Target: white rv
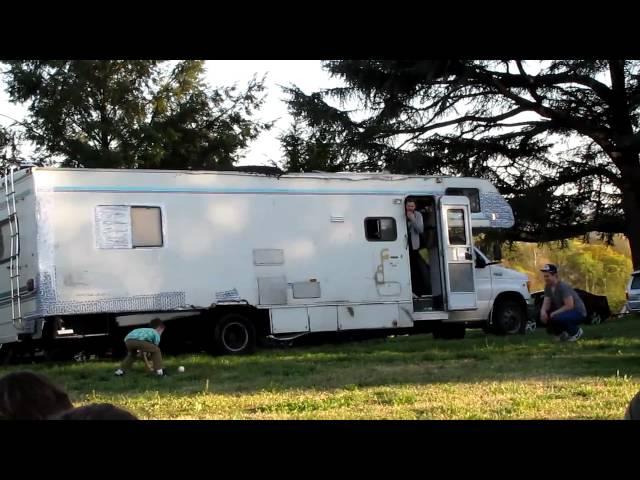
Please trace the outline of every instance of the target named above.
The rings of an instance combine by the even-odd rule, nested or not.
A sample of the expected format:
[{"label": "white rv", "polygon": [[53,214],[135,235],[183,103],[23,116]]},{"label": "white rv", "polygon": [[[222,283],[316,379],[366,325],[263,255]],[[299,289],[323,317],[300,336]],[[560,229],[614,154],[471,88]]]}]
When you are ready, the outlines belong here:
[{"label": "white rv", "polygon": [[[514,333],[523,328],[531,300],[525,275],[491,262],[473,246],[472,229],[508,228],[513,225],[512,209],[489,181],[473,178],[405,176],[384,174],[318,173],[275,176],[233,172],[27,168],[5,175],[5,197],[0,216],[1,255],[0,296],[0,345],[51,345],[62,339],[118,334],[126,327],[143,324],[157,316],[169,321],[168,329],[191,320],[189,332],[206,346],[226,354],[251,352],[257,337],[290,338],[309,333],[367,329],[425,329],[445,337],[463,337],[466,325],[486,326],[501,333]],[[430,265],[432,294],[415,298],[412,291],[404,201],[408,195],[415,197],[425,219],[429,239],[425,256]]]}]

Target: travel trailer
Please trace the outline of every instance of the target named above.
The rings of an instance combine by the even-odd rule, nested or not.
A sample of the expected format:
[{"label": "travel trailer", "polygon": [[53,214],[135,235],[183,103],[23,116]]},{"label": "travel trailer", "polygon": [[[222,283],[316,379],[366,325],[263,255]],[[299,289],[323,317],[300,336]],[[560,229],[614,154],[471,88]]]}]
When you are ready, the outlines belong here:
[{"label": "travel trailer", "polygon": [[[289,339],[313,333],[358,330],[428,330],[441,337],[462,337],[467,326],[482,326],[498,333],[513,333],[523,330],[531,303],[526,276],[492,262],[473,245],[473,231],[513,226],[512,208],[487,179],[357,173],[317,173],[274,175],[234,172],[75,169],[30,167],[8,172],[4,177],[5,197],[0,216],[0,266],[0,343],[5,349],[25,345],[50,349],[56,342],[99,337],[122,339],[123,331],[158,317],[168,321],[168,329],[190,320],[190,333],[208,349],[233,354],[251,352],[258,338]],[[429,269],[430,293],[413,294],[405,200],[412,196],[425,223],[423,258]]]}]

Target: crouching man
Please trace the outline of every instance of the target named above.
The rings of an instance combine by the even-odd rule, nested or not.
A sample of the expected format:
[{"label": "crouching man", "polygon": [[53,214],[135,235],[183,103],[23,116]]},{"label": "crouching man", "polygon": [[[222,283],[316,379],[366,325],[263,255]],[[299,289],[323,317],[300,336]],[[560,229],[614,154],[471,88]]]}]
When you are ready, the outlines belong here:
[{"label": "crouching man", "polygon": [[542,270],[544,277],[545,286],[544,293],[544,299],[540,314],[541,321],[548,326],[548,330],[556,336],[557,340],[575,342],[583,335],[583,331],[579,326],[586,318],[586,308],[582,300],[572,287],[559,279],[557,266],[548,263]]},{"label": "crouching man", "polygon": [[131,367],[136,358],[136,352],[139,351],[151,354],[153,367],[154,372],[159,376],[167,374],[163,371],[161,350],[159,349],[160,337],[165,328],[163,322],[157,318],[151,321],[148,328],[140,328],[132,330],[125,338],[125,343],[127,350],[127,355],[123,361],[120,368],[116,370],[115,375],[120,376],[124,375],[125,371]]}]

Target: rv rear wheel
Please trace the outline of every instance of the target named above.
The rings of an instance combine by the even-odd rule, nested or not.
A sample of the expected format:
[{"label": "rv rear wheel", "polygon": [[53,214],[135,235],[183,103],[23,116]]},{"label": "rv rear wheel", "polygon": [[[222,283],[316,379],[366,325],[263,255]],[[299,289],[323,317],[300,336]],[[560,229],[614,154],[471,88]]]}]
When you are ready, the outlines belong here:
[{"label": "rv rear wheel", "polygon": [[11,344],[0,344],[0,365],[4,366],[10,364],[13,358],[15,350],[15,345]]},{"label": "rv rear wheel", "polygon": [[214,332],[215,351],[222,354],[239,355],[252,353],[255,349],[256,341],[256,337],[255,328],[251,320],[242,314],[230,313],[220,318],[217,323]]}]

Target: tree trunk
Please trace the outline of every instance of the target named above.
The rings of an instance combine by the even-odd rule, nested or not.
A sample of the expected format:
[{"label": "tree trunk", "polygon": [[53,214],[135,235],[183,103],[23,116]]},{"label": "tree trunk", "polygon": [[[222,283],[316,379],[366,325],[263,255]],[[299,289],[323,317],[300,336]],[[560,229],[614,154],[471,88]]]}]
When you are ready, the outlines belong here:
[{"label": "tree trunk", "polygon": [[[640,193],[638,189],[640,184],[640,153],[637,148],[629,147],[619,145],[607,152],[615,165],[619,168],[622,178],[620,188],[622,195],[622,206],[625,214],[626,226],[626,234],[630,244],[633,265],[634,269],[640,269],[640,209]],[[633,136],[634,130],[631,114],[626,97],[625,60],[609,60],[609,67],[612,85],[612,99],[610,107],[610,112],[614,129],[618,136]]]},{"label": "tree trunk", "polygon": [[640,270],[640,189],[634,189],[631,185],[627,185],[622,193],[623,201],[623,206],[627,223],[627,228],[626,235],[629,241],[631,252],[633,266],[634,270]]}]

